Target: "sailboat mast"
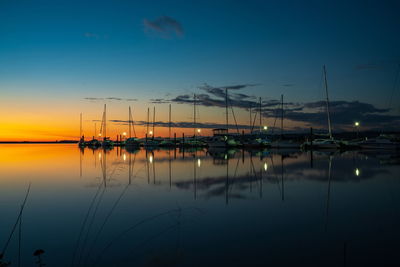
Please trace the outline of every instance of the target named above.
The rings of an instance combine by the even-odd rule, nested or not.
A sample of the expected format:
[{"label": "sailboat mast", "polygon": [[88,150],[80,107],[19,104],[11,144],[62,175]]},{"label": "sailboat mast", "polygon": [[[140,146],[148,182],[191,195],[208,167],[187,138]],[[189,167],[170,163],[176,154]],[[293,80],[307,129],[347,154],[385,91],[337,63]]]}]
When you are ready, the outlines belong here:
[{"label": "sailboat mast", "polygon": [[169,104],[169,139],[171,139],[171,104]]},{"label": "sailboat mast", "polygon": [[196,94],[194,94],[194,112],[193,110],[194,114],[194,118],[193,129],[194,137],[196,137]]},{"label": "sailboat mast", "polygon": [[281,96],[281,139],[283,139],[283,119],[284,115],[283,102],[283,93]]},{"label": "sailboat mast", "polygon": [[250,102],[249,113],[249,120],[250,134],[252,133],[252,112],[251,114],[252,110],[252,107]]},{"label": "sailboat mast", "polygon": [[260,116],[259,121],[259,131],[261,135],[262,127],[262,111],[261,96],[259,99],[259,116],[260,114],[259,118]]},{"label": "sailboat mast", "polygon": [[326,93],[326,97],[327,113],[328,122],[329,136],[331,140],[332,138],[332,131],[330,115],[329,106],[328,86],[327,81],[326,68],[324,64],[323,68],[324,76],[324,80]]},{"label": "sailboat mast", "polygon": [[229,131],[228,128],[228,90],[229,89],[225,88],[226,100],[225,98],[226,104],[226,126],[227,132]]},{"label": "sailboat mast", "polygon": [[128,122],[129,128],[129,138],[133,137],[131,135],[131,125],[132,117],[131,112],[131,108],[129,105],[129,124]]},{"label": "sailboat mast", "polygon": [[80,133],[79,138],[83,137],[82,136],[82,113],[80,113]]},{"label": "sailboat mast", "polygon": [[152,135],[154,138],[155,134],[155,105],[153,108],[153,122],[152,129],[153,135]]},{"label": "sailboat mast", "polygon": [[148,107],[147,114],[147,124],[146,131],[146,135],[148,135],[149,131],[149,115],[150,117],[149,112],[150,112]]},{"label": "sailboat mast", "polygon": [[107,119],[106,114],[106,104],[104,104],[104,130],[103,128],[104,132],[104,138],[105,138],[107,137],[106,124]]},{"label": "sailboat mast", "polygon": [[131,125],[133,129],[133,131],[134,137],[137,137],[135,129],[134,120],[132,113],[131,114]]}]

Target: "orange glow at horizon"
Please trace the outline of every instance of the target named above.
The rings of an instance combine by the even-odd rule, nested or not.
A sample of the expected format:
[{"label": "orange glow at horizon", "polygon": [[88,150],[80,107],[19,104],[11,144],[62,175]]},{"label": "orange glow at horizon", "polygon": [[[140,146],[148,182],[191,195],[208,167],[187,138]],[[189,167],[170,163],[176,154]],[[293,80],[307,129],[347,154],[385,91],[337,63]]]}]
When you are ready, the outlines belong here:
[{"label": "orange glow at horizon", "polygon": [[[46,141],[79,140],[80,124],[79,118],[80,110],[83,114],[82,126],[85,139],[88,140],[94,137],[99,139],[102,112],[104,103],[89,103],[77,100],[60,100],[48,101],[34,100],[30,102],[25,99],[1,99],[0,113],[4,114],[0,119],[0,141]],[[125,132],[127,133],[126,137],[130,137],[127,122],[113,122],[111,120],[128,121],[128,104],[114,103],[107,103],[107,136],[114,140]],[[225,128],[225,113],[222,107],[198,107],[196,119],[197,123],[216,123]],[[189,105],[173,105],[172,110],[172,122],[193,122],[193,107]],[[178,139],[184,134],[188,137],[195,135],[207,136],[212,135],[212,129],[202,128],[200,133],[197,131],[198,127],[192,128],[183,128],[171,127],[171,139],[175,133]],[[148,102],[136,102],[132,107],[134,121],[147,122]],[[156,105],[156,121],[168,122],[168,115],[169,105]],[[248,111],[236,108],[235,112],[237,123],[243,125],[249,125]],[[169,133],[168,127],[161,127],[156,125],[154,129],[154,137],[168,137]],[[141,138],[145,137],[147,125],[135,125],[136,137]],[[285,120],[283,128],[288,129],[295,126],[308,127],[304,124]],[[268,125],[271,130],[276,118],[263,118],[262,125]],[[149,131],[153,130],[152,123],[153,118],[152,113],[154,109],[150,108]],[[230,113],[229,124],[234,124],[234,119]],[[231,128],[229,132],[236,133],[236,129]],[[259,126],[257,121],[254,129],[257,130]],[[239,129],[239,134],[244,130]]]}]

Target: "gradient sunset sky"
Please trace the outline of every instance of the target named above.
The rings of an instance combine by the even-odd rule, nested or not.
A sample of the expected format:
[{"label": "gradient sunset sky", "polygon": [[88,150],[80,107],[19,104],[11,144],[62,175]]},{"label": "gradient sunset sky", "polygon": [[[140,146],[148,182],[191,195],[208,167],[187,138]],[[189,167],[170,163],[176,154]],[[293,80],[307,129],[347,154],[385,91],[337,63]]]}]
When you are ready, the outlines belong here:
[{"label": "gradient sunset sky", "polygon": [[[255,107],[262,96],[263,124],[272,127],[278,114],[280,95],[284,93],[285,111],[285,127],[289,130],[301,130],[309,127],[326,128],[322,66],[326,64],[334,130],[350,129],[356,120],[366,129],[399,129],[400,113],[399,99],[400,37],[399,1],[150,1],[45,1],[1,0],[0,6],[0,140],[48,140],[77,139],[79,134],[79,114],[83,112],[85,136],[93,136],[95,120],[101,120],[103,105],[107,104],[111,137],[127,130],[128,106],[132,106],[134,119],[141,125],[147,119],[147,108],[156,107],[156,122],[168,122],[168,106],[172,103],[172,117],[176,125],[174,132],[191,134],[190,124],[193,119],[192,94],[198,94],[198,126],[205,129],[225,122],[223,89],[229,85],[230,98],[238,123],[244,127],[249,123],[249,105]],[[167,128],[157,126],[156,135],[166,135]],[[137,134],[142,137],[146,130],[138,125]]]}]

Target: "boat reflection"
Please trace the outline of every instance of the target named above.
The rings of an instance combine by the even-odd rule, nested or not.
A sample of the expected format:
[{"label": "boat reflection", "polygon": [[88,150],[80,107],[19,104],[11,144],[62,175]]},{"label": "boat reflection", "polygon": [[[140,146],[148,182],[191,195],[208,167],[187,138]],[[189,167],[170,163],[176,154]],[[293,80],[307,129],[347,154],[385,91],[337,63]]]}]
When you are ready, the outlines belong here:
[{"label": "boat reflection", "polygon": [[[46,251],[45,261],[50,266],[134,266],[158,265],[159,260],[173,262],[181,266],[228,265],[313,266],[338,266],[345,261],[353,266],[377,266],[384,260],[396,266],[400,232],[398,228],[400,199],[397,193],[400,188],[398,154],[349,151],[344,153],[289,150],[265,150],[156,148],[151,150],[115,148],[111,149],[80,149],[73,145],[57,146],[44,145],[40,146],[0,146],[0,169],[2,173],[0,191],[0,203],[4,203],[0,236],[6,236],[19,208],[21,195],[26,189],[27,182],[32,181],[32,189],[24,216],[25,243],[22,248],[33,252],[39,246]],[[17,263],[18,246],[11,242],[6,259]],[[72,262],[58,263],[60,256],[66,252],[71,254]],[[272,252],[267,255],[260,253],[266,249]],[[28,260],[23,266],[32,266]],[[200,250],[203,257],[196,258]],[[254,252],[258,252],[259,257],[254,257]],[[294,257],[283,257],[289,253]],[[328,256],[332,264],[326,262]]]},{"label": "boat reflection", "polygon": [[[372,178],[387,171],[378,167],[385,164],[398,165],[398,154],[366,154],[350,151],[345,153],[331,152],[302,152],[294,150],[249,150],[227,149],[214,149],[210,150],[202,149],[164,148],[148,150],[144,149],[128,149],[118,148],[114,150],[97,149],[92,151],[94,162],[94,168],[100,167],[104,183],[112,181],[111,174],[107,174],[107,161],[109,156],[114,168],[111,173],[122,176],[127,173],[129,184],[132,184],[132,177],[141,178],[145,177],[147,184],[166,186],[170,189],[187,190],[193,191],[193,198],[206,198],[224,196],[227,204],[230,198],[241,199],[251,199],[255,188],[260,192],[265,184],[279,184],[279,193],[281,200],[285,201],[285,183],[300,180],[317,181],[331,183],[331,179],[335,181],[351,181]],[[332,162],[337,162],[339,167],[334,171],[338,174],[334,177],[322,175],[325,171],[332,172]],[[80,149],[80,177],[82,177],[82,159],[86,157],[84,149]],[[368,164],[367,160],[372,160],[378,164],[372,165]],[[96,165],[99,160],[101,165]],[[187,177],[192,173],[192,178]],[[366,171],[362,171],[365,165]],[[323,164],[324,160],[327,164]]]}]

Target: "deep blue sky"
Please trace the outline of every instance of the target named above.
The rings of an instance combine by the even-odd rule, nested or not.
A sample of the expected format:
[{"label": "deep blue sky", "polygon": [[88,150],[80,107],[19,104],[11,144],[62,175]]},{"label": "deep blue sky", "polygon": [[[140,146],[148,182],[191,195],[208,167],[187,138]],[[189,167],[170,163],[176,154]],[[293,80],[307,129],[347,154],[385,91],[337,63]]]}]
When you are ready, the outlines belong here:
[{"label": "deep blue sky", "polygon": [[[268,99],[278,99],[283,92],[287,101],[300,102],[312,102],[324,98],[321,82],[322,65],[326,63],[332,100],[359,101],[369,103],[381,108],[387,108],[400,60],[400,36],[399,1],[84,1],[1,0],[0,5],[0,88],[3,99],[46,100],[79,101],[86,97],[113,97],[136,98],[143,102],[153,98],[171,98],[182,94],[196,92],[195,88],[205,83],[215,86],[242,84],[260,84],[254,87],[246,88],[243,92]],[[164,15],[178,21],[185,32],[180,36],[172,32],[161,34],[144,26],[144,19],[152,22]],[[396,100],[400,97],[397,91]]]}]

